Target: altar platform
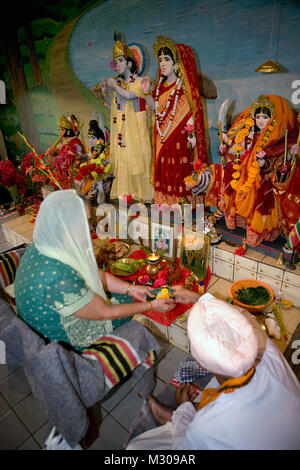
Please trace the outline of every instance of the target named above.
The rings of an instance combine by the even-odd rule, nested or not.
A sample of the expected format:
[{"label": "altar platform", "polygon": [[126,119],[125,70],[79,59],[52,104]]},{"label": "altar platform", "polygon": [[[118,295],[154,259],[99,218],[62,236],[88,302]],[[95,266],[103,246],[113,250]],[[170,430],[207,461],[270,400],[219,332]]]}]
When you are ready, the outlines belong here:
[{"label": "altar platform", "polygon": [[[236,247],[223,240],[219,245],[210,247],[209,265],[212,275],[207,291],[219,298],[224,300],[229,297],[229,288],[232,282],[242,279],[256,279],[267,283],[273,290],[275,295],[280,289],[283,293],[283,298],[292,302],[292,308],[282,309],[283,320],[288,330],[288,342],[274,340],[283,352],[300,321],[300,263],[296,265],[295,271],[286,270],[286,265],[277,265],[277,259],[249,247],[244,256],[240,256],[235,253]],[[190,354],[190,349],[187,332],[187,324],[188,310],[183,316],[176,319],[170,326],[162,325],[143,315],[137,315],[136,318],[154,333],[170,343]],[[34,224],[30,223],[30,213],[23,216],[12,219],[2,224],[3,234],[7,242],[14,246],[32,243]],[[92,242],[96,253],[107,240],[93,239]],[[128,256],[141,246],[132,243]],[[181,249],[180,240],[178,240],[176,250],[179,258]],[[263,325],[265,317],[261,316],[256,319]]]}]

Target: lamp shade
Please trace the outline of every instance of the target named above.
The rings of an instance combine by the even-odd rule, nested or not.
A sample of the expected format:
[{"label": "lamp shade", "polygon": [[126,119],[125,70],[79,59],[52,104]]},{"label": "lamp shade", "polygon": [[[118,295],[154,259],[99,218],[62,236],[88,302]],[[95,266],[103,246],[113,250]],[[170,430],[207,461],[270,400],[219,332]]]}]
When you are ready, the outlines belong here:
[{"label": "lamp shade", "polygon": [[281,65],[274,61],[269,59],[263,63],[257,68],[256,68],[255,72],[268,73],[273,73],[280,72],[284,69],[283,68]]}]

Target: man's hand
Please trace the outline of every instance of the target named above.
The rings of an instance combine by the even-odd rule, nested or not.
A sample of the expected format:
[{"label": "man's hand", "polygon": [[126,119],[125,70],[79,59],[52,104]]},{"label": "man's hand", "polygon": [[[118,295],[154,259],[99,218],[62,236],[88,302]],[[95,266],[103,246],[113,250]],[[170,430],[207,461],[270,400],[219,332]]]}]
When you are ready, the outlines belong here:
[{"label": "man's hand", "polygon": [[174,299],[170,298],[166,299],[164,298],[160,298],[158,299],[153,300],[155,301],[151,301],[153,310],[165,313],[171,310],[175,307],[175,303]]},{"label": "man's hand", "polygon": [[193,402],[193,401],[197,395],[197,389],[191,384],[182,383],[178,389],[176,389],[175,396],[176,403],[177,403],[179,407],[182,403],[187,402]]},{"label": "man's hand", "polygon": [[196,292],[190,290],[186,288],[182,285],[175,285],[177,286],[172,286],[172,288],[175,292],[174,293],[175,297],[175,301],[179,303],[195,303],[200,297],[200,295]]}]

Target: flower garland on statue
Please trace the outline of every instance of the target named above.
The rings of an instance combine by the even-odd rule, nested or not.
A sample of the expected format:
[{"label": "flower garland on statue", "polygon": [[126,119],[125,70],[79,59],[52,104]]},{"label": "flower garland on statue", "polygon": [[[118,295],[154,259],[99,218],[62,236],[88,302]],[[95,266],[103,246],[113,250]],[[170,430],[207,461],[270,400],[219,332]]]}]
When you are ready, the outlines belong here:
[{"label": "flower garland on statue", "polygon": [[75,180],[80,181],[84,180],[84,185],[81,190],[82,194],[87,194],[92,188],[95,182],[95,181],[99,181],[104,180],[111,169],[112,165],[106,161],[104,152],[101,156],[95,159],[91,159],[89,163],[82,163],[79,168],[77,175],[75,176]]},{"label": "flower garland on statue", "polygon": [[[247,150],[251,147],[254,133],[253,131],[254,121],[250,116],[245,122],[245,126],[239,131],[235,137],[234,141],[235,143],[234,148],[236,157],[234,161],[233,169],[235,170],[231,177],[233,178],[230,183],[230,184],[233,189],[239,193],[244,193],[248,192],[252,189],[255,182],[260,180],[260,169],[258,161],[256,160],[252,163],[249,169],[247,179],[245,183],[238,189],[240,175],[240,156],[243,149],[241,144],[248,136],[250,140],[247,146]],[[276,122],[275,120],[272,120],[269,127],[266,131],[266,133],[263,139],[263,144],[260,145],[256,153],[257,154],[263,150],[263,145],[266,145],[269,139],[271,133]]]},{"label": "flower garland on statue", "polygon": [[[163,78],[161,76],[156,90],[155,99],[155,119],[156,127],[158,132],[161,137],[161,143],[164,143],[166,141],[164,139],[168,133],[172,125],[173,120],[175,115],[178,101],[181,87],[182,85],[182,81],[180,77],[177,78],[175,85],[168,99],[165,107],[163,112],[159,112],[158,109],[159,102],[158,101],[160,86]],[[164,123],[164,119],[168,111],[174,96],[175,95],[173,107],[170,115],[169,122],[164,132],[162,132],[159,125]]]},{"label": "flower garland on statue", "polygon": [[[127,83],[123,80],[120,78],[117,79],[117,82],[114,88],[115,92],[117,86],[120,86],[122,89],[127,90],[131,87],[134,82],[135,84],[135,79],[133,75],[130,75],[129,82]],[[118,134],[118,144],[121,148],[125,148],[124,136],[125,128],[125,114],[123,111],[122,116],[122,126],[120,131]],[[120,108],[117,101],[117,93],[116,91],[115,101],[118,110]],[[113,120],[114,124],[116,124],[118,118],[114,117]]]},{"label": "flower garland on statue", "polygon": [[239,182],[240,174],[240,156],[243,149],[241,143],[248,137],[250,133],[250,129],[254,126],[254,121],[252,118],[248,118],[245,122],[245,127],[242,128],[237,134],[234,139],[235,144],[234,147],[235,155],[236,157],[234,161],[233,168],[236,171],[232,173],[232,178],[233,178],[230,184],[232,188],[236,191],[237,191]]}]

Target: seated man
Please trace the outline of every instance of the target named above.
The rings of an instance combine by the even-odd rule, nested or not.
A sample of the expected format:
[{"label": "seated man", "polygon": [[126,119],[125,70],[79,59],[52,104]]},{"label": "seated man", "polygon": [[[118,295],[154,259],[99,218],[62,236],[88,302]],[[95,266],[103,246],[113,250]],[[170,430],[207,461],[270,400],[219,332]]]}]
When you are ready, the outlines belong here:
[{"label": "seated man", "polygon": [[152,396],[149,400],[153,414],[161,426],[147,431],[133,439],[126,448],[130,450],[140,450],[183,449],[187,450],[214,449],[300,449],[300,385],[284,357],[261,328],[256,320],[247,312],[215,298],[209,294],[205,294],[194,306],[188,319],[188,331],[192,354],[199,366],[214,373],[214,377],[208,386],[214,384],[215,388],[206,388],[198,397],[198,403],[195,403],[195,389],[190,385],[182,384],[176,392],[176,400],[179,406],[176,410],[163,406]]}]

